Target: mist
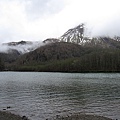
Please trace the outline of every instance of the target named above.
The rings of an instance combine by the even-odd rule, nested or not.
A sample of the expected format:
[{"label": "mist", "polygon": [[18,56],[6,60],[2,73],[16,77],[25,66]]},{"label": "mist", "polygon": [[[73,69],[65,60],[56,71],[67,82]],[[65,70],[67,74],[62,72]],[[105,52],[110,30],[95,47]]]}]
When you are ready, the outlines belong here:
[{"label": "mist", "polygon": [[108,20],[107,19],[104,21],[99,22],[99,20],[97,23],[97,21],[93,23],[89,22],[87,22],[86,27],[88,31],[90,34],[89,35],[93,37],[100,36],[110,36],[108,37],[120,36],[120,24],[119,20],[120,22],[120,17],[113,16],[115,17]]},{"label": "mist", "polygon": [[9,44],[9,43],[0,44],[0,52],[3,53],[8,53],[12,51],[10,50],[17,50],[20,54],[24,54],[34,50],[38,48],[39,47],[43,46],[45,44],[43,42],[39,41],[35,41],[33,42],[29,42],[26,44],[10,45]]}]

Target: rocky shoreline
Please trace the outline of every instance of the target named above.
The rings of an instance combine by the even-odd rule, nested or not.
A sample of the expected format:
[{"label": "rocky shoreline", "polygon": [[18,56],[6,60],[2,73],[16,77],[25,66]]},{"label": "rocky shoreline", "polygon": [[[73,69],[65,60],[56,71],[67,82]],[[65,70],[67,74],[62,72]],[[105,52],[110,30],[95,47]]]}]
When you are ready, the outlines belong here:
[{"label": "rocky shoreline", "polygon": [[[47,119],[44,120],[112,120],[112,119],[101,116],[92,115],[80,114],[71,114],[73,115],[61,116],[57,115],[55,118]],[[22,117],[18,115],[16,115],[6,111],[0,111],[0,120],[29,120],[26,116],[22,116]]]},{"label": "rocky shoreline", "polygon": [[16,115],[6,111],[0,111],[0,120],[29,120],[26,116],[22,116],[22,117],[18,115]]},{"label": "rocky shoreline", "polygon": [[[59,116],[56,116],[56,118],[50,120],[113,120],[111,119],[106,117],[94,115],[78,114],[72,114],[74,115],[63,116],[65,117],[61,116],[63,117]],[[48,120],[49,120],[49,119],[48,118]]]}]

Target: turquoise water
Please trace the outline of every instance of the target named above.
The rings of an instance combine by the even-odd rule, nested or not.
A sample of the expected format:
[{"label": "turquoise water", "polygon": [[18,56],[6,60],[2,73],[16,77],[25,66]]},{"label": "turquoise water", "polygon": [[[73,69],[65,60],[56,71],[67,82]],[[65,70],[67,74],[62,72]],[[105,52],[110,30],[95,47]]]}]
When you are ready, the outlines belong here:
[{"label": "turquoise water", "polygon": [[0,75],[0,110],[2,110],[8,106],[12,107],[11,108],[6,110],[13,112],[11,113],[20,114],[21,116],[25,115],[27,116],[32,120],[43,120],[47,118],[50,118],[56,115],[64,115],[72,113],[82,113],[98,115],[105,116],[114,119],[120,119],[120,74],[118,73],[112,74],[108,74],[98,73],[92,74],[70,73],[61,73],[29,72],[1,72]]}]

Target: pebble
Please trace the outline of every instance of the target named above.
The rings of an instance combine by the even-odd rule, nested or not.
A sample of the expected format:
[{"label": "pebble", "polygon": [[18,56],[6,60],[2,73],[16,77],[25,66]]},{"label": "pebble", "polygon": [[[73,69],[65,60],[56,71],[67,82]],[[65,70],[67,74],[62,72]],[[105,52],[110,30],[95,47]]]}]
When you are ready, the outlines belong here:
[{"label": "pebble", "polygon": [[24,117],[23,115],[22,120],[28,120],[28,119],[25,115]]}]

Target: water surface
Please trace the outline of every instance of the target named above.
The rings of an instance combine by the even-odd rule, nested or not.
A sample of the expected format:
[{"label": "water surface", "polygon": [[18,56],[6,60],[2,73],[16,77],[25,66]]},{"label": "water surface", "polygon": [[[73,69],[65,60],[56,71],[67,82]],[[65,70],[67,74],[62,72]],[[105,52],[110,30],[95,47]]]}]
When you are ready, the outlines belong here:
[{"label": "water surface", "polygon": [[114,119],[120,119],[120,75],[119,73],[111,74],[105,74],[101,73],[93,74],[69,73],[61,73],[29,72],[1,72],[0,75],[0,111],[8,106],[12,106],[8,110],[16,114],[24,115],[28,116],[31,120],[43,120],[47,118],[50,118],[56,115],[64,115],[72,113],[84,113],[105,116]]}]

